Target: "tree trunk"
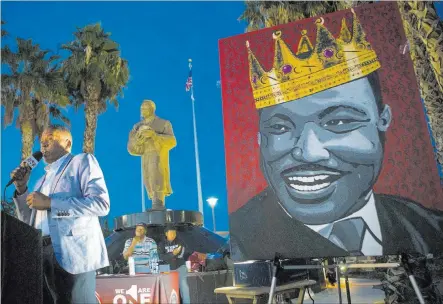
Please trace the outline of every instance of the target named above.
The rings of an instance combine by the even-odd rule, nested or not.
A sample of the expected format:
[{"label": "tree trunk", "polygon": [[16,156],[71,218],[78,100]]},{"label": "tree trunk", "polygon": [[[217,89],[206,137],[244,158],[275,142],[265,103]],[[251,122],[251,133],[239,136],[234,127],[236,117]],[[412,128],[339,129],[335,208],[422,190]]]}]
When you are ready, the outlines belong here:
[{"label": "tree trunk", "polygon": [[[410,47],[410,52],[416,74],[417,80],[420,88],[421,96],[424,102],[429,119],[430,125],[436,145],[437,153],[437,161],[443,165],[443,92],[440,90],[436,75],[436,70],[438,72],[436,65],[431,63],[429,51],[432,51],[428,46],[434,45],[435,52],[438,52],[437,49],[442,47],[435,44],[435,37],[432,42],[426,42],[426,38],[420,37],[420,32],[413,28],[422,22],[414,19],[410,12],[411,7],[409,2],[398,2],[399,8],[402,15],[403,23],[406,35],[408,39]],[[427,3],[426,5],[432,5]],[[441,74],[441,68],[439,73]]]},{"label": "tree trunk", "polygon": [[84,133],[83,146],[83,152],[86,153],[94,154],[95,141],[97,124],[98,114],[98,101],[94,100],[95,101],[89,101],[85,103],[85,120],[86,124]]},{"label": "tree trunk", "polygon": [[22,142],[21,159],[23,160],[32,154],[33,145],[34,141],[34,137],[32,125],[30,121],[28,120],[24,120],[21,122],[20,129],[21,133],[22,137],[21,136]]}]

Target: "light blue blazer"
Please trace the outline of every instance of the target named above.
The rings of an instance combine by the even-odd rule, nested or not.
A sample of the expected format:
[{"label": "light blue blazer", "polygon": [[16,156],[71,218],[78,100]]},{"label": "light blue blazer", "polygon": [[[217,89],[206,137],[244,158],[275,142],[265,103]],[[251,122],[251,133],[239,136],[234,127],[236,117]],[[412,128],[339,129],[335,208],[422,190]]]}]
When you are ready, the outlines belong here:
[{"label": "light blue blazer", "polygon": [[[96,158],[90,154],[81,154],[74,156],[69,154],[58,170],[49,196],[51,200],[51,210],[49,218],[49,227],[52,244],[57,261],[63,269],[72,274],[78,274],[109,266],[108,256],[98,216],[106,216],[110,209],[110,200],[102,171]],[[26,198],[29,192],[14,197],[19,219],[33,226],[35,217],[35,210],[28,207],[26,203]],[[44,176],[36,183],[35,191],[39,191],[44,181]]]}]

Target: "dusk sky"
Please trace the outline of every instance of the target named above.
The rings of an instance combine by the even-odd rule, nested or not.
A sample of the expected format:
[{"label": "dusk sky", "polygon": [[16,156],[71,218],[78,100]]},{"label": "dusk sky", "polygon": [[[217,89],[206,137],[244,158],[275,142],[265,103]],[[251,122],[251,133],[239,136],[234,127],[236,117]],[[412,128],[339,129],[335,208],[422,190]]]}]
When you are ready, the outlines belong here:
[{"label": "dusk sky", "polygon": [[[61,44],[71,41],[75,30],[88,24],[100,22],[107,33],[112,33],[112,38],[120,44],[123,58],[129,61],[130,80],[122,98],[118,111],[112,108],[99,117],[95,153],[104,172],[111,199],[110,218],[141,211],[140,158],[129,155],[126,149],[129,131],[140,118],[139,109],[143,99],[152,99],[157,103],[157,115],[171,121],[178,144],[170,153],[171,178],[173,194],[166,199],[166,207],[172,209],[198,210],[191,102],[189,94],[185,90],[185,84],[188,73],[188,59],[193,58],[193,70],[203,198],[214,196],[219,198],[216,210],[217,230],[228,230],[223,129],[222,122],[221,92],[216,83],[219,79],[218,50],[218,39],[243,33],[245,25],[237,21],[243,10],[244,2],[63,2],[2,2],[2,20],[8,22],[4,28],[11,34],[2,43],[13,44],[15,37],[31,38],[44,49],[57,50]],[[9,179],[9,172],[20,163],[20,131],[13,125],[2,131],[2,167],[1,171],[2,187]],[[69,109],[66,113],[71,120],[74,141],[73,153],[81,153],[84,125],[83,111]],[[205,225],[212,230],[212,217],[210,208],[205,201]],[[32,186],[43,173],[44,165],[40,164],[33,173],[31,182]],[[7,195],[12,196],[12,186]],[[35,150],[40,149],[37,143]]]},{"label": "dusk sky", "polygon": [[[220,198],[216,209],[217,230],[228,231],[228,224],[221,91],[217,84],[220,79],[218,52],[218,40],[245,32],[245,24],[237,21],[244,8],[244,2],[7,2],[1,1],[1,17],[7,24],[3,27],[10,34],[1,43],[15,45],[14,37],[31,38],[43,48],[56,52],[61,44],[73,41],[73,32],[79,27],[100,22],[106,32],[112,33],[111,38],[120,44],[122,55],[129,63],[130,79],[118,110],[111,108],[99,117],[95,153],[104,172],[111,199],[111,209],[109,218],[141,211],[140,158],[129,155],[126,149],[129,131],[140,118],[139,109],[143,99],[152,99],[157,103],[157,115],[171,121],[178,144],[170,153],[171,178],[173,194],[166,199],[166,207],[172,209],[198,210],[191,102],[189,94],[185,90],[185,83],[188,73],[188,59],[192,57],[202,183],[203,199],[213,196]],[[1,131],[1,181],[2,189],[9,179],[9,174],[20,162],[21,139],[19,130],[13,125]],[[82,148],[84,125],[83,109],[76,112],[70,107],[65,113],[70,118],[74,141],[73,154],[80,153]],[[205,225],[212,230],[212,217],[210,208],[205,201]],[[34,171],[31,180],[31,187],[43,173],[44,164],[40,164]],[[439,16],[443,16],[443,3],[438,3]],[[6,193],[11,197],[13,188]],[[40,149],[37,142],[33,150]]]}]

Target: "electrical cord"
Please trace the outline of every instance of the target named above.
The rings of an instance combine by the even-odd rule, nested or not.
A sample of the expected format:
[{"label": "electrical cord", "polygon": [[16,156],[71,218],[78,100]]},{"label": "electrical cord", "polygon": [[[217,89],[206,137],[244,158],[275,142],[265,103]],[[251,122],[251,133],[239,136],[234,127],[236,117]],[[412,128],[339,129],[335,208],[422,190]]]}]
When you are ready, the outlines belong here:
[{"label": "electrical cord", "polygon": [[[311,288],[307,287],[307,290],[310,300],[311,298],[312,304],[314,304],[314,300],[311,295],[310,293],[310,289]],[[310,274],[309,270],[306,270],[307,274],[307,279],[310,280]]]},{"label": "electrical cord", "polygon": [[314,300],[311,295],[310,293],[310,289],[308,286],[307,290],[310,300],[311,298],[312,304],[314,304]]}]

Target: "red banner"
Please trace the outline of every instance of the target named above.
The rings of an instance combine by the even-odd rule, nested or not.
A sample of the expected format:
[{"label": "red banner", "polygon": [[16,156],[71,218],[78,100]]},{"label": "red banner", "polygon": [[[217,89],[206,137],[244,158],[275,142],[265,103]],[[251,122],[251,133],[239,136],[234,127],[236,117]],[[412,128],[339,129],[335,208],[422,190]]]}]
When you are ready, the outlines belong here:
[{"label": "red banner", "polygon": [[98,276],[96,282],[96,296],[99,304],[111,303],[112,304],[122,304],[131,303],[135,304],[158,303],[180,303],[179,288],[179,276],[178,272],[171,272],[158,275],[148,274],[132,276],[124,275]]}]

